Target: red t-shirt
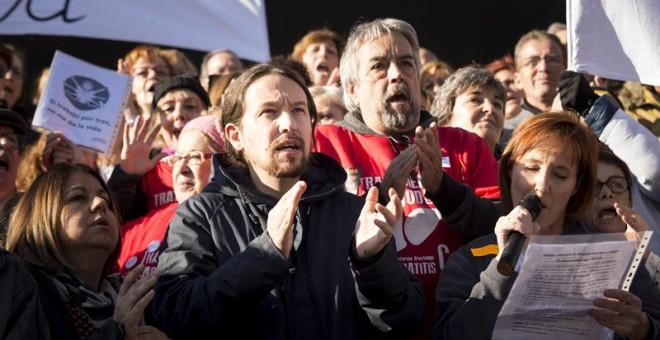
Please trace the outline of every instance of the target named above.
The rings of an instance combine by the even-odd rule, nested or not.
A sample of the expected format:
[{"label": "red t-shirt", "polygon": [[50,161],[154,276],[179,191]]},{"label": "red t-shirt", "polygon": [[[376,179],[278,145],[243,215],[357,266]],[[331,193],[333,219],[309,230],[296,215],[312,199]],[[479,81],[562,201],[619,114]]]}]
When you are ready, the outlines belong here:
[{"label": "red t-shirt", "polygon": [[146,267],[142,275],[156,271],[160,245],[163,241],[170,222],[172,219],[178,206],[178,202],[174,202],[151,211],[146,215],[135,220],[127,222],[121,226],[122,238],[122,247],[118,261],[121,274],[126,274],[139,264],[144,264]]},{"label": "red t-shirt", "polygon": [[[461,236],[449,227],[431,201],[425,198],[426,190],[422,187],[419,175],[408,179],[402,200],[404,211],[402,224],[395,226],[394,235],[399,259],[409,270],[423,281],[427,305],[425,313],[424,335],[431,335],[433,322],[435,290],[442,270],[450,254],[465,243]],[[331,125],[318,126],[315,133],[316,141],[315,151],[325,153],[336,159],[346,169],[348,176],[346,187],[347,191],[362,195],[373,185],[381,182],[387,168],[392,160],[405,149],[408,145],[392,143],[388,137],[358,134],[339,126]],[[457,182],[467,184],[478,194],[485,195],[489,198],[499,198],[496,160],[484,141],[475,134],[458,128],[438,127],[439,142],[443,157],[442,164],[444,172]]]},{"label": "red t-shirt", "polygon": [[156,166],[142,177],[140,185],[147,198],[148,211],[151,211],[159,207],[176,201],[173,189],[173,181],[172,176],[173,168],[169,166],[165,160],[161,160]]}]

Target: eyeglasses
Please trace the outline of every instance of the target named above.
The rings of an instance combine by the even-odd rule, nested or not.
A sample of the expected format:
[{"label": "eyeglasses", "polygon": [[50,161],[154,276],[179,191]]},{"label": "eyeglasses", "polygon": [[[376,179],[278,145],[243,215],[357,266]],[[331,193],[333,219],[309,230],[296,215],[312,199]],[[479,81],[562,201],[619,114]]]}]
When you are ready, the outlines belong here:
[{"label": "eyeglasses", "polygon": [[0,146],[7,146],[12,149],[18,149],[20,144],[20,141],[18,135],[13,133],[0,133]]},{"label": "eyeglasses", "polygon": [[188,166],[198,166],[213,156],[213,153],[204,153],[200,151],[192,151],[187,155],[183,156],[179,155],[172,155],[168,157],[167,162],[171,167],[180,166],[182,165],[182,161]]},{"label": "eyeglasses", "polygon": [[598,196],[602,189],[603,185],[606,185],[612,193],[619,194],[625,192],[628,188],[628,181],[625,177],[621,176],[611,176],[604,182],[597,181],[595,187],[594,196]]},{"label": "eyeglasses", "polygon": [[542,60],[545,61],[546,66],[556,66],[561,65],[562,61],[560,57],[552,55],[549,55],[544,57],[534,56],[523,60],[522,65],[523,67],[527,67],[536,68]]}]

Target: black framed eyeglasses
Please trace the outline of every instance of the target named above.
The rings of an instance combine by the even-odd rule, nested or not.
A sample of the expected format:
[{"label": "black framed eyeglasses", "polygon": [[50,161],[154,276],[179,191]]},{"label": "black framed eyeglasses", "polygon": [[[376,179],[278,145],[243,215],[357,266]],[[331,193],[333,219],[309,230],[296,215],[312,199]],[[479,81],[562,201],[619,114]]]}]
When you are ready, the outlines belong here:
[{"label": "black framed eyeglasses", "polygon": [[598,181],[597,179],[594,192],[594,196],[598,196],[602,189],[603,185],[606,185],[612,193],[620,194],[628,190],[629,184],[628,180],[623,176],[614,175],[610,177],[604,182]]}]

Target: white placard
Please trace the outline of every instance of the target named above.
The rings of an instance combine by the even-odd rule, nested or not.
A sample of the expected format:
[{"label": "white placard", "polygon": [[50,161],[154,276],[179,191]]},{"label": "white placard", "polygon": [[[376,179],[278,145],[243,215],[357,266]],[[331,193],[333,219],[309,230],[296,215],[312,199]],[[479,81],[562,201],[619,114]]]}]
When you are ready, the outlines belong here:
[{"label": "white placard", "polygon": [[94,65],[68,55],[60,51],[56,51],[51,67],[47,83],[36,109],[32,126],[53,132],[60,131],[75,143],[109,155],[121,123],[122,112],[130,96],[130,88],[131,80],[130,76]]}]

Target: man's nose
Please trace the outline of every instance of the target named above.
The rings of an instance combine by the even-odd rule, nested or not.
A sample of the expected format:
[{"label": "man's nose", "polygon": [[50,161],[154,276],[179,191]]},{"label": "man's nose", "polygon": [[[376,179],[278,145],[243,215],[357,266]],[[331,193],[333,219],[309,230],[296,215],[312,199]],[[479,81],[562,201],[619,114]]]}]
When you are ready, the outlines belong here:
[{"label": "man's nose", "polygon": [[403,80],[403,75],[402,71],[399,66],[396,62],[391,62],[388,69],[388,79],[390,79],[390,81],[397,82]]},{"label": "man's nose", "polygon": [[280,133],[287,132],[292,132],[296,131],[295,122],[291,114],[286,110],[284,110],[280,115],[277,120],[278,125]]}]

